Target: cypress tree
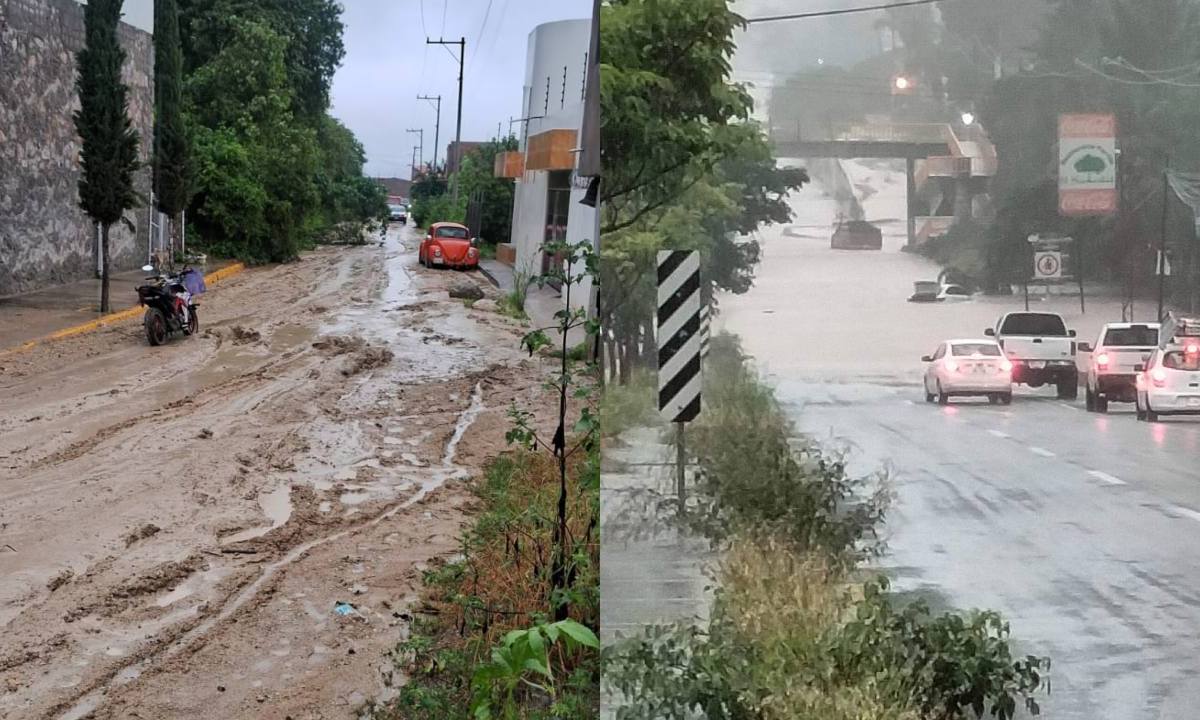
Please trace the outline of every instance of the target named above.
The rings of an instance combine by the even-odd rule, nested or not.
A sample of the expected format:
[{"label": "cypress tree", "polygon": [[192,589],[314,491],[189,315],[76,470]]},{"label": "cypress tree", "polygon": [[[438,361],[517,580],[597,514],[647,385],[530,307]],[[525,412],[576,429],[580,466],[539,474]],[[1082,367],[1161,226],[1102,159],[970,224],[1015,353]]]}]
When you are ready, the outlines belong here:
[{"label": "cypress tree", "polygon": [[119,43],[118,28],[123,0],[88,0],[85,9],[85,45],[78,53],[76,86],[81,107],[74,115],[74,122],[81,141],[81,177],[78,185],[81,208],[102,227],[101,253],[102,259],[101,312],[109,312],[109,239],[111,226],[120,220],[126,210],[134,207],[136,198],[133,182],[133,172],[137,165],[138,136],[128,116],[128,88],[123,84],[121,74],[125,53]]},{"label": "cypress tree", "polygon": [[154,174],[155,201],[158,209],[170,218],[172,259],[182,224],[180,215],[186,207],[190,194],[189,173],[189,143],[182,108],[183,69],[177,0],[155,0],[154,9],[155,79]]}]

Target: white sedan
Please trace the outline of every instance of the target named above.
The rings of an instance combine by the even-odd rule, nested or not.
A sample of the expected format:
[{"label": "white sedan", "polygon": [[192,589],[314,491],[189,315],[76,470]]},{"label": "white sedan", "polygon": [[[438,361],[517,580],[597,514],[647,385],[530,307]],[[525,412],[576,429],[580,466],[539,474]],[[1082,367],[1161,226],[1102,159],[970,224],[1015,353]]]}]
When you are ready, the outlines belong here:
[{"label": "white sedan", "polygon": [[926,402],[938,401],[945,406],[953,396],[986,396],[991,403],[1011,404],[1012,398],[1012,365],[997,342],[990,339],[958,339],[941,342],[934,354],[921,358],[927,364],[924,376],[924,390]]}]

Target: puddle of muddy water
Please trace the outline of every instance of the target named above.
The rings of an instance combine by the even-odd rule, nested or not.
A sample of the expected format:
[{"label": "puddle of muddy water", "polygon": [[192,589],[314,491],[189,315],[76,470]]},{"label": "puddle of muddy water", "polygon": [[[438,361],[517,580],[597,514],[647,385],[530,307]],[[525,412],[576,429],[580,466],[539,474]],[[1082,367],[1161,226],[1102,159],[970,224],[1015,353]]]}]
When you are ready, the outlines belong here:
[{"label": "puddle of muddy water", "polygon": [[274,353],[280,353],[297,347],[309,345],[317,335],[314,327],[301,325],[284,325],[274,331],[270,338],[269,348]]},{"label": "puddle of muddy water", "polygon": [[260,537],[268,532],[285,524],[290,517],[293,509],[290,497],[292,487],[290,483],[285,483],[268,493],[259,495],[258,500],[263,513],[271,522],[271,525],[251,528],[220,539],[222,544],[232,544]]}]

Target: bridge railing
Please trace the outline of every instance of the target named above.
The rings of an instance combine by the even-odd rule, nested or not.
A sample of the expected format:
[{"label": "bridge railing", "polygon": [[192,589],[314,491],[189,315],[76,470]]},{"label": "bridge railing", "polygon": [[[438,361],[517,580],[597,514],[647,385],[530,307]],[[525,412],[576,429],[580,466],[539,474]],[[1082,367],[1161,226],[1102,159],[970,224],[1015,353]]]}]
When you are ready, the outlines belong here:
[{"label": "bridge railing", "polygon": [[867,142],[909,144],[947,144],[951,142],[952,134],[948,125],[936,123],[830,123],[805,126],[801,124],[793,127],[772,126],[770,135],[773,142]]}]

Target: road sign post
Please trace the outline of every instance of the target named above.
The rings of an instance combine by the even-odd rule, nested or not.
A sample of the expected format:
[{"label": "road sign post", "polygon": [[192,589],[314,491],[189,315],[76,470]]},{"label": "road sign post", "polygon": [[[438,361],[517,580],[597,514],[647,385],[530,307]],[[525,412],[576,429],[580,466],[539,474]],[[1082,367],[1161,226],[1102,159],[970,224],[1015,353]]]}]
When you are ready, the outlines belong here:
[{"label": "road sign post", "polygon": [[677,453],[676,484],[679,512],[683,513],[686,500],[686,472],[685,437],[686,423],[698,417],[701,407],[701,318],[699,253],[692,251],[659,251],[657,258],[657,275],[658,287],[656,324],[657,328],[659,409],[664,419],[677,425]]}]

